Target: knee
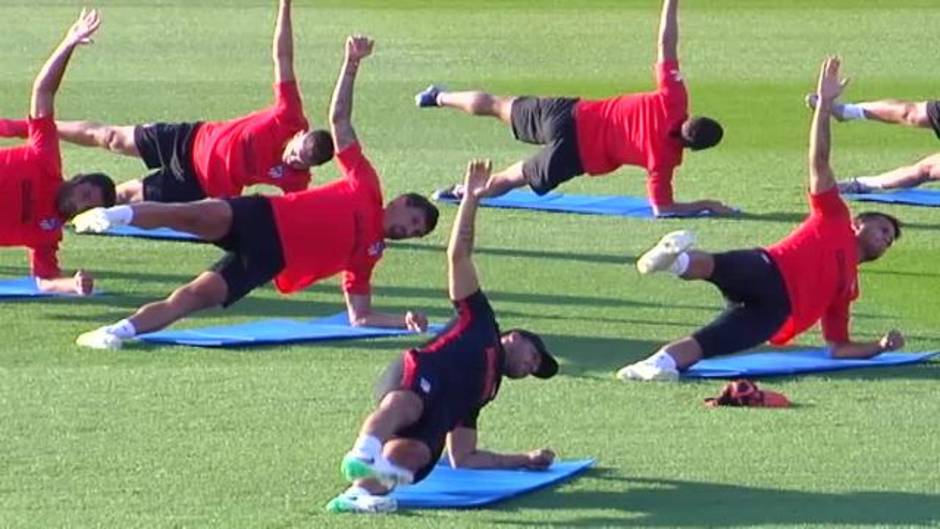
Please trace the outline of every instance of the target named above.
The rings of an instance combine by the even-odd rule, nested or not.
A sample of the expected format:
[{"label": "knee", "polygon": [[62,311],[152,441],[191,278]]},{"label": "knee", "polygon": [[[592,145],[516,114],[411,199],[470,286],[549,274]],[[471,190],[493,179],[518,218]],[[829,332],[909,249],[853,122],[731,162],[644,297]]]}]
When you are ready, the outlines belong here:
[{"label": "knee", "polygon": [[106,127],[100,135],[99,140],[101,146],[112,152],[119,153],[123,153],[126,149],[126,145],[127,141],[123,134],[117,129],[113,127]]},{"label": "knee", "polygon": [[496,111],[496,106],[495,99],[490,95],[484,92],[476,92],[470,102],[470,109],[473,114],[478,115],[495,115]]},{"label": "knee", "polygon": [[926,113],[926,108],[913,102],[904,103],[902,119],[905,123],[911,126],[924,126],[929,124],[929,119]]},{"label": "knee", "polygon": [[424,443],[408,439],[392,439],[385,443],[383,450],[383,457],[397,466],[416,472],[427,465],[430,461],[431,455],[429,447]]}]

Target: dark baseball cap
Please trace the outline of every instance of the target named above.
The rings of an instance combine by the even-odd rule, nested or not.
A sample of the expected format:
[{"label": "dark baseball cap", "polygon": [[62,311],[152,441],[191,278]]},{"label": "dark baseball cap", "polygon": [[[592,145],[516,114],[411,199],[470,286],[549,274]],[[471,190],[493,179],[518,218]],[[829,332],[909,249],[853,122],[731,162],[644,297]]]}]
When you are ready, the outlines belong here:
[{"label": "dark baseball cap", "polygon": [[508,332],[517,332],[527,340],[535,347],[540,356],[539,368],[531,374],[537,378],[547,379],[552,377],[559,371],[559,366],[556,360],[548,351],[542,339],[536,334],[526,330],[520,329],[513,329]]}]

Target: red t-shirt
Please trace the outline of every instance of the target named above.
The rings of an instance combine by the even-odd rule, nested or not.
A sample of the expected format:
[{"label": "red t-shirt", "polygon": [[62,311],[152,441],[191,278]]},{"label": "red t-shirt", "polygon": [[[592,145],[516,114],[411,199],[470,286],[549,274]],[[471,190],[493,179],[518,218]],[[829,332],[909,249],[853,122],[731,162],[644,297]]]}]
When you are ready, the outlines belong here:
[{"label": "red t-shirt", "polygon": [[283,150],[288,141],[297,133],[308,129],[308,121],[304,115],[302,101],[296,82],[292,81],[274,85],[275,104],[268,108],[231,121],[204,123],[198,127],[193,141],[192,160],[195,172],[206,195],[210,197],[240,196],[244,187],[256,184],[268,184],[276,186],[287,192],[299,191],[307,188],[310,180],[310,171],[300,171],[286,166],[282,161]]},{"label": "red t-shirt", "polygon": [[338,153],[335,158],[344,178],[302,192],[270,198],[283,251],[285,268],[273,279],[277,289],[286,294],[302,289],[319,280],[344,271],[343,290],[349,294],[369,294],[372,270],[382,255],[384,248],[384,214],[380,181],[373,167],[363,155],[359,143],[354,143]]},{"label": "red t-shirt", "polygon": [[61,162],[56,126],[53,116],[27,120],[28,141],[25,145],[0,150],[0,246],[28,246],[32,275],[44,278],[52,278],[60,275],[56,254],[62,235],[63,220],[56,207],[56,194],[62,183]]},{"label": "red t-shirt", "polygon": [[787,288],[791,306],[791,316],[770,340],[774,344],[784,344],[822,319],[823,336],[827,341],[843,343],[849,340],[850,305],[859,295],[857,271],[859,255],[850,212],[835,187],[825,192],[809,196],[811,214],[798,228],[785,238],[766,249],[780,270]]},{"label": "red t-shirt", "polygon": [[682,123],[688,118],[688,95],[680,73],[678,61],[665,61],[656,65],[657,91],[632,94],[601,100],[582,100],[576,104],[575,115],[579,152],[584,171],[591,175],[606,174],[625,164],[644,167],[648,171],[647,190],[650,201],[657,206],[667,206],[673,204],[672,179],[674,168],[682,163],[683,144],[679,135]]}]

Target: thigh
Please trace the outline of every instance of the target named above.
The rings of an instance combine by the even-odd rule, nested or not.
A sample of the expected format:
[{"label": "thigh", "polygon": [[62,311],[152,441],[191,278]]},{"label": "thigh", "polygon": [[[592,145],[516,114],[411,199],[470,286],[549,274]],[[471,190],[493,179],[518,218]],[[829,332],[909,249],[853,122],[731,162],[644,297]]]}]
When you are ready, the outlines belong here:
[{"label": "thigh", "polygon": [[703,357],[707,358],[720,355],[725,355],[747,350],[767,342],[780,328],[788,317],[788,313],[766,307],[739,304],[730,306],[724,311],[714,321],[695,332],[692,336],[701,347]]},{"label": "thigh", "polygon": [[511,114],[511,122],[514,135],[518,140],[528,143],[537,144],[547,144],[559,139],[574,128],[573,110],[577,100],[570,98],[539,98],[526,96],[516,98],[512,105]]},{"label": "thigh", "polygon": [[547,144],[541,151],[525,161],[522,168],[523,175],[527,183],[536,194],[543,195],[554,189],[559,185],[583,173],[577,146],[576,138],[572,134]]},{"label": "thigh", "polygon": [[712,275],[708,280],[718,287],[726,298],[732,302],[761,305],[788,304],[788,297],[784,281],[776,265],[768,254],[760,249],[733,251],[713,254],[714,268]]},{"label": "thigh", "polygon": [[144,178],[142,182],[143,200],[148,201],[169,203],[192,202],[207,198],[204,192],[193,173],[178,173],[167,167],[161,167]]}]

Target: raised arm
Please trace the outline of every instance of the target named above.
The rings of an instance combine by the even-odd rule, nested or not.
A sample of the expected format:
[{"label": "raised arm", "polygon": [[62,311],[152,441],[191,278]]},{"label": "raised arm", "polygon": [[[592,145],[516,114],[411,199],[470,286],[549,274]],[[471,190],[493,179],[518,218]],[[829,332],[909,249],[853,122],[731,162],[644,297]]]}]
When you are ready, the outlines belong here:
[{"label": "raised arm", "polygon": [[678,0],[663,0],[659,32],[658,51],[658,62],[677,60],[678,56],[677,48],[678,44]]},{"label": "raised arm", "polygon": [[336,152],[339,152],[349,145],[358,141],[351,123],[354,84],[360,62],[364,58],[371,54],[375,42],[366,37],[357,35],[348,37],[345,46],[345,58],[333,94],[330,110],[330,121]]},{"label": "raised arm", "polygon": [[272,52],[275,69],[275,79],[276,83],[290,82],[295,80],[293,48],[293,39],[291,15],[291,0],[279,0],[279,7],[275,29]]},{"label": "raised arm", "polygon": [[477,431],[473,428],[458,427],[448,433],[448,453],[451,465],[455,468],[495,469],[504,468],[525,468],[535,470],[542,470],[548,468],[553,462],[555,455],[550,449],[539,449],[524,453],[513,453],[503,454],[479,449],[477,445]]},{"label": "raised arm", "polygon": [[833,102],[838,98],[847,82],[839,79],[839,73],[840,61],[838,57],[828,56],[822,64],[817,89],[818,101],[811,125],[809,151],[809,190],[811,194],[818,194],[826,191],[837,185],[830,164],[830,119]]},{"label": "raised arm", "polygon": [[54,115],[54,98],[69,60],[74,49],[79,45],[91,43],[91,37],[97,30],[100,25],[100,18],[97,10],[87,10],[83,9],[77,20],[69,29],[65,37],[46,62],[34,82],[31,100],[30,117],[40,118]]},{"label": "raised arm", "polygon": [[462,300],[475,292],[480,288],[472,258],[474,239],[475,218],[480,198],[484,192],[490,178],[492,166],[490,160],[473,160],[468,164],[465,180],[465,192],[457,213],[453,226],[447,252],[449,270],[448,271],[449,295],[451,300]]}]

